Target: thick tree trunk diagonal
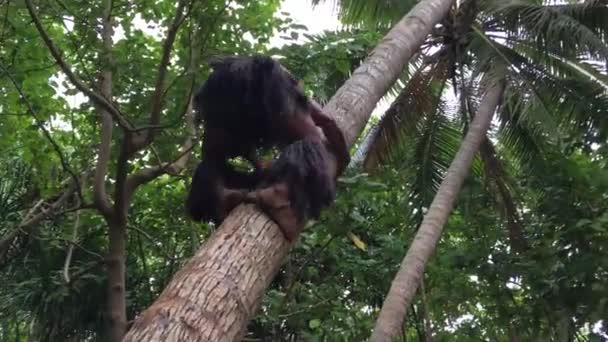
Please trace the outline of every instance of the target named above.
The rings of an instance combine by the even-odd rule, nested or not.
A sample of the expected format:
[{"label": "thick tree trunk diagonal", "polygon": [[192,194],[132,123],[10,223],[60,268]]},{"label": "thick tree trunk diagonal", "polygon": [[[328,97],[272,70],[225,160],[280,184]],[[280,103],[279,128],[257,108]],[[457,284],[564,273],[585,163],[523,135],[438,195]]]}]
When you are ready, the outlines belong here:
[{"label": "thick tree trunk diagonal", "polygon": [[480,105],[467,133],[436,194],[401,264],[400,268],[392,282],[391,287],[385,299],[373,332],[370,341],[377,342],[393,341],[400,333],[407,310],[413,299],[427,264],[437,245],[463,183],[468,174],[474,158],[482,141],[485,137],[493,115],[499,105],[505,86],[505,82],[501,80],[491,85],[486,91]]},{"label": "thick tree trunk diagonal", "polygon": [[[259,306],[261,298],[291,248],[276,224],[251,205],[242,205],[233,211],[213,235],[174,277],[157,300],[138,317],[123,341],[238,341],[244,333],[247,325]],[[421,2],[391,30],[346,83],[342,86],[324,109],[336,120],[343,131],[349,146],[353,144],[365,125],[375,105],[398,78],[408,61],[430,32],[433,26],[445,16],[454,0],[426,0]]]}]

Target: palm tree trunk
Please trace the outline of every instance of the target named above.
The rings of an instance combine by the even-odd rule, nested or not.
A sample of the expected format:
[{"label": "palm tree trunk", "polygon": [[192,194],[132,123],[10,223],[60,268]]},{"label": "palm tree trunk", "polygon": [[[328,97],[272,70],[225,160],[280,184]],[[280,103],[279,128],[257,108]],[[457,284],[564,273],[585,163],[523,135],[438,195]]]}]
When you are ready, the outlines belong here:
[{"label": "palm tree trunk", "polygon": [[424,218],[393,282],[385,300],[370,340],[371,342],[392,341],[398,335],[408,308],[415,294],[429,259],[435,249],[443,228],[449,216],[462,184],[468,173],[474,157],[490,125],[491,119],[500,101],[504,88],[504,82],[499,82],[489,87],[484,96],[482,102],[461,146],[447,172],[427,213]]},{"label": "palm tree trunk", "polygon": [[371,147],[376,140],[378,134],[380,130],[380,126],[379,123],[375,123],[369,130],[352,156],[348,168],[355,168],[361,166],[365,160]]},{"label": "palm tree trunk", "polygon": [[[213,235],[174,277],[154,304],[140,315],[123,341],[157,341],[161,340],[198,341],[238,341],[244,333],[248,322],[254,314],[267,287],[279,269],[291,246],[284,238],[278,226],[251,205],[244,205],[235,209]],[[335,119],[344,133],[348,146],[352,145],[365,125],[376,103],[394,83],[411,57],[434,27],[446,14],[454,0],[423,0],[391,30],[352,76],[337,92],[324,109]]]}]

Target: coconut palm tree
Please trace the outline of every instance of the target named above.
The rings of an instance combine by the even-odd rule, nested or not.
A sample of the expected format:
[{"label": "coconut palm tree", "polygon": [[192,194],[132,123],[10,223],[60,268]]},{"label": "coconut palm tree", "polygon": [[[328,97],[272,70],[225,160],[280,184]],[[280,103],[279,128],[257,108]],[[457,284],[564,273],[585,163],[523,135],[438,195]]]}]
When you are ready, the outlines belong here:
[{"label": "coconut palm tree", "polygon": [[[607,80],[601,69],[607,59],[608,7],[606,1],[593,1],[562,3],[520,0],[506,1],[482,1],[469,0],[458,2],[427,39],[408,70],[409,80],[385,115],[362,144],[362,164],[369,170],[382,162],[399,160],[404,148],[409,148],[413,157],[407,161],[419,167],[414,177],[407,180],[413,211],[407,215],[419,217],[412,222],[420,222],[424,207],[428,206],[435,189],[439,189],[393,284],[380,315],[372,340],[389,340],[396,335],[411,301],[427,260],[434,248],[452,205],[435,205],[449,194],[449,202],[455,199],[458,187],[446,186],[455,183],[453,166],[460,165],[460,182],[466,177],[469,166],[460,159],[471,156],[460,151],[446,174],[446,169],[459,141],[459,129],[473,134],[471,121],[473,114],[488,106],[486,101],[480,102],[480,94],[496,94],[480,86],[481,74],[485,79],[504,80],[506,85],[497,96],[504,99],[496,120],[498,129],[494,137],[500,141],[504,156],[500,156],[491,139],[484,137],[479,142],[480,158],[474,170],[484,175],[505,218],[512,250],[523,253],[527,246],[504,160],[508,156],[519,165],[532,169],[542,157],[548,142],[556,142],[566,132],[576,130],[587,140],[604,139],[606,120],[598,115],[608,109]],[[350,25],[381,28],[391,23],[396,10],[411,2],[343,0],[339,1],[341,18]]]}]

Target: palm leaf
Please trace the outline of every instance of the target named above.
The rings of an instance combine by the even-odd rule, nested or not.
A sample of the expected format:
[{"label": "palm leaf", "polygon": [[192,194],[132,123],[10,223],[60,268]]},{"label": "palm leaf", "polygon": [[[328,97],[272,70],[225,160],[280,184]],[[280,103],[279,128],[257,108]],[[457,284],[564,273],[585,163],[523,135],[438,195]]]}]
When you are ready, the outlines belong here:
[{"label": "palm leaf", "polygon": [[543,54],[535,53],[534,49],[524,48],[518,46],[518,50],[504,51],[519,69],[517,76],[527,80],[523,86],[532,88],[535,94],[528,101],[528,111],[534,111],[538,106],[532,105],[537,100],[543,101],[543,110],[551,116],[550,120],[558,123],[563,134],[576,129],[585,134],[591,131],[602,132],[600,128],[606,125],[607,119],[600,113],[605,113],[608,109],[608,92],[600,77],[591,77],[574,62],[567,62],[557,58],[544,58]]},{"label": "palm leaf", "polygon": [[486,24],[486,30],[500,31],[505,32],[508,37],[514,36],[535,44],[539,51],[547,51],[561,56],[584,55],[591,57],[608,58],[608,47],[605,42],[608,37],[608,7],[605,3],[598,1],[593,1],[587,4],[572,4],[544,5],[532,0],[514,0],[508,1],[496,0],[488,8],[487,14],[495,17]]},{"label": "palm leaf", "polygon": [[4,223],[11,220],[12,217],[17,214],[24,204],[22,200],[27,191],[31,172],[30,168],[24,163],[17,160],[13,160],[9,161],[4,161],[2,167],[0,167],[0,220]]},{"label": "palm leaf", "polygon": [[[363,25],[372,28],[382,27],[387,28],[391,27],[394,23],[402,18],[404,14],[408,12],[417,2],[416,0],[383,0],[379,1],[359,0],[333,0],[334,4],[339,8],[339,18],[344,24],[352,26],[359,26]],[[313,6],[319,3],[323,0],[312,0]]]},{"label": "palm leaf", "polygon": [[513,188],[511,180],[504,167],[503,162],[498,156],[495,147],[487,137],[481,144],[479,154],[483,163],[485,179],[490,189],[490,194],[495,197],[495,201],[506,221],[506,225],[508,232],[511,249],[517,252],[522,252],[527,246],[527,244],[517,207],[513,194]]},{"label": "palm leaf", "polygon": [[444,63],[437,63],[426,68],[420,68],[413,76],[378,123],[376,128],[372,130],[373,134],[370,138],[369,145],[363,164],[366,169],[372,169],[389,158],[401,141],[413,133],[420,119],[435,112],[440,102],[440,95],[446,80],[447,70]]},{"label": "palm leaf", "polygon": [[527,165],[535,161],[543,158],[543,143],[545,135],[543,133],[542,126],[533,124],[520,118],[526,114],[519,108],[524,106],[520,91],[517,88],[517,84],[513,84],[505,89],[504,102],[498,113],[499,124],[498,137],[501,143],[506,149],[504,152],[508,153],[519,165]]},{"label": "palm leaf", "polygon": [[413,169],[412,173],[406,177],[407,197],[410,211],[405,213],[414,227],[421,220],[423,213],[423,208],[428,208],[460,144],[462,136],[462,126],[448,119],[444,111],[445,106],[442,101],[432,114],[423,118],[416,126],[417,132],[411,143],[405,145],[410,149],[410,153],[402,153],[408,158],[401,158],[396,166],[402,169]]}]

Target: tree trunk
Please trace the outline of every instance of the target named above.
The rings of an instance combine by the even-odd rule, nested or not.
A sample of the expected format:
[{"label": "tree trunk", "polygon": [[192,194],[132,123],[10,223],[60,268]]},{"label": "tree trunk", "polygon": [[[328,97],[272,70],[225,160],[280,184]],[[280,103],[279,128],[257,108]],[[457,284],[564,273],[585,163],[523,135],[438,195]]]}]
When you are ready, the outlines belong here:
[{"label": "tree trunk", "polygon": [[374,142],[377,141],[376,139],[380,131],[380,127],[379,123],[375,123],[369,130],[364,138],[361,142],[357,149],[354,153],[348,166],[348,168],[353,168],[361,166],[364,162]]},{"label": "tree trunk", "polygon": [[424,218],[393,282],[385,300],[370,340],[374,342],[385,341],[392,341],[399,333],[407,310],[414,296],[423,274],[427,262],[434,251],[441,234],[443,227],[447,220],[462,184],[468,173],[474,157],[490,125],[491,119],[499,103],[504,87],[504,83],[500,82],[492,85],[486,92],[476,115],[470,127],[431,204],[428,212]]},{"label": "tree trunk", "polygon": [[[286,256],[291,246],[285,239],[276,224],[251,205],[242,205],[235,209],[208,241],[202,246],[196,254],[174,277],[154,304],[140,315],[127,335],[124,341],[159,341],[163,340],[196,341],[236,341],[240,339],[257,308],[264,293]],[[421,2],[389,32],[367,59],[338,91],[325,108],[344,132],[348,146],[352,145],[365,125],[376,103],[394,83],[411,57],[437,22],[445,16],[454,0],[426,0]]]},{"label": "tree trunk", "polygon": [[108,278],[107,297],[107,316],[106,341],[121,341],[127,329],[125,286],[125,261],[126,239],[126,222],[109,222],[109,249],[106,261],[107,274]]},{"label": "tree trunk", "polygon": [[434,25],[444,18],[454,0],[425,0],[420,2],[399,22],[391,29],[360,67],[356,69],[351,77],[334,95],[325,108],[338,122],[344,133],[348,146],[352,145],[360,134],[376,104],[394,83],[401,74],[410,58],[424,41]]},{"label": "tree trunk", "polygon": [[[126,332],[127,326],[125,288],[126,216],[109,212],[105,187],[105,178],[107,173],[108,163],[110,157],[113,121],[110,113],[103,108],[99,108],[102,134],[94,184],[94,195],[99,207],[108,224],[109,248],[106,260],[107,278],[106,325],[105,331],[106,340],[114,342],[120,341]],[[112,46],[113,27],[112,0],[104,0],[102,16],[102,39],[103,45],[101,54],[102,68],[100,74],[100,92],[108,100],[112,98],[113,84],[113,76],[112,67],[113,63]]]}]

